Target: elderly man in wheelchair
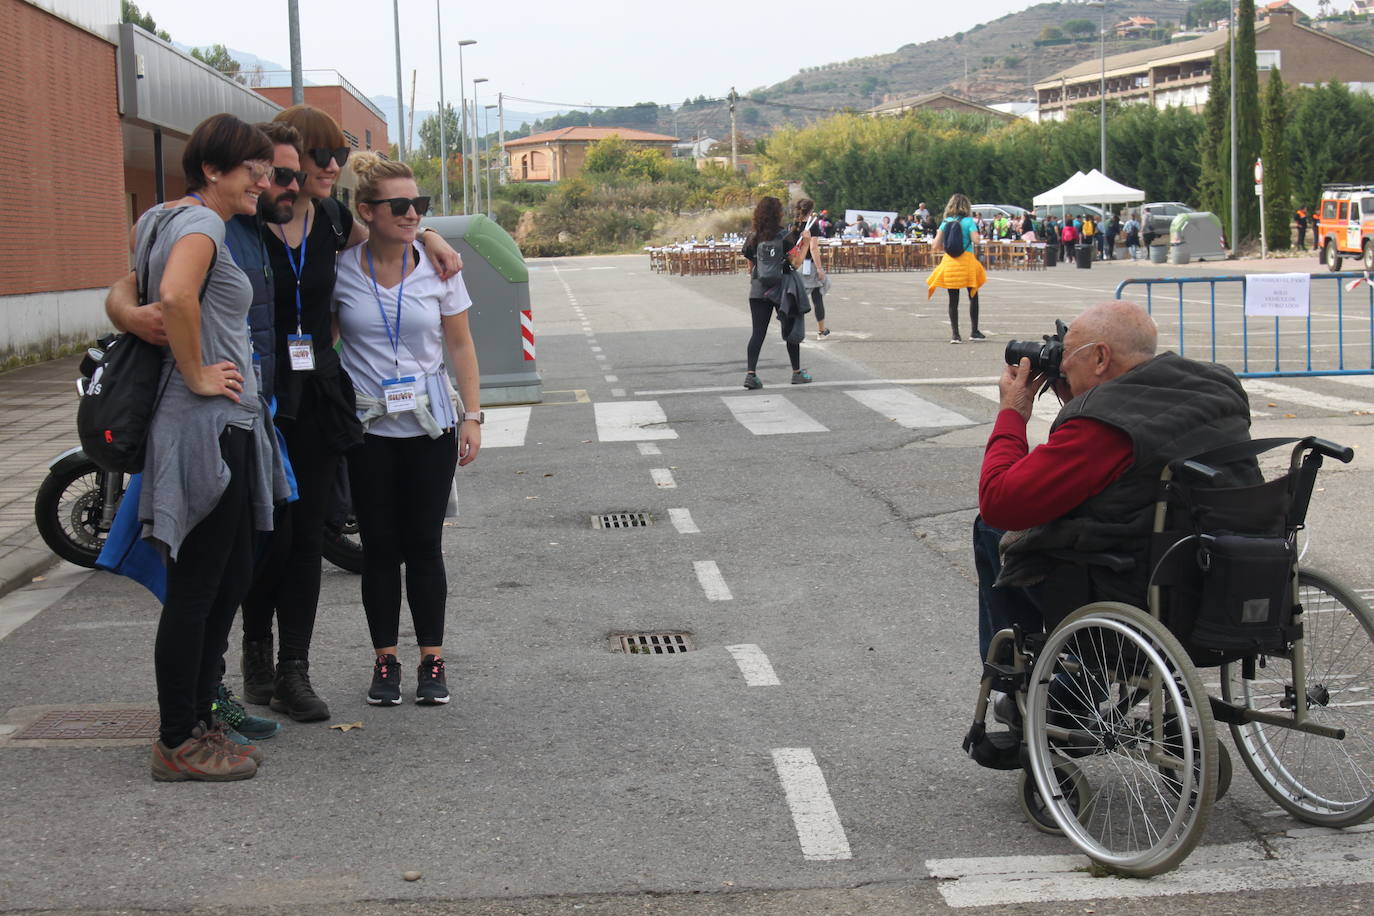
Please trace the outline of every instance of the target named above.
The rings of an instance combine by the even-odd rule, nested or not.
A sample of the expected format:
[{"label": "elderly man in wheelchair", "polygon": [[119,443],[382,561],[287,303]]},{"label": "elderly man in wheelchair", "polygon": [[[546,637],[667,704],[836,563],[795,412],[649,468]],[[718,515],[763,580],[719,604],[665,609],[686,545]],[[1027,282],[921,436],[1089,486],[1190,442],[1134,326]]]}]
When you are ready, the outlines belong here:
[{"label": "elderly man in wheelchair", "polygon": [[[1019,799],[1031,824],[1048,833],[1063,834],[1091,858],[1117,873],[1145,877],[1175,868],[1199,842],[1213,803],[1230,785],[1230,759],[1216,735],[1216,721],[1230,726],[1237,751],[1262,788],[1286,810],[1306,822],[1339,827],[1362,822],[1374,807],[1374,621],[1361,599],[1323,574],[1298,568],[1295,544],[1323,457],[1351,461],[1352,451],[1316,438],[1251,440],[1248,399],[1237,377],[1224,367],[1157,351],[1157,330],[1144,308],[1115,300],[1093,306],[1040,343],[1009,342],[997,420],[986,446],[973,539],[979,583],[979,650],[983,676],[964,749],[983,767],[1021,771]],[[1062,405],[1046,443],[1030,450],[1026,430],[1037,392],[1054,391]],[[1291,459],[1266,481],[1260,456],[1291,444]],[[1199,668],[1220,672],[1219,697],[1206,690]]]}]

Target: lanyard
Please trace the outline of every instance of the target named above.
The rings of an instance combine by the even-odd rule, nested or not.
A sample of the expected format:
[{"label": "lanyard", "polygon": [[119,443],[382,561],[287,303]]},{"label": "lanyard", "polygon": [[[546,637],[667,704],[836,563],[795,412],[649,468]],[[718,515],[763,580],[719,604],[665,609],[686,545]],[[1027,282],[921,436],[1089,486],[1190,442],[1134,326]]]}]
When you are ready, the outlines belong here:
[{"label": "lanyard", "polygon": [[395,331],[394,336],[381,299],[372,256],[369,245],[364,245],[375,297],[388,339],[393,348],[393,359],[399,377],[399,361],[398,354],[400,342],[402,301],[403,297],[406,272],[408,264],[409,245],[404,248],[401,269],[401,279],[397,294],[396,305]]},{"label": "lanyard", "polygon": [[302,296],[301,292],[302,276],[306,261],[308,237],[310,226],[310,211],[306,212],[302,238],[300,258],[298,263],[293,255],[291,246],[287,240],[284,228],[280,232],[289,263],[296,278],[296,284],[295,295],[297,311],[297,335],[302,335]]}]

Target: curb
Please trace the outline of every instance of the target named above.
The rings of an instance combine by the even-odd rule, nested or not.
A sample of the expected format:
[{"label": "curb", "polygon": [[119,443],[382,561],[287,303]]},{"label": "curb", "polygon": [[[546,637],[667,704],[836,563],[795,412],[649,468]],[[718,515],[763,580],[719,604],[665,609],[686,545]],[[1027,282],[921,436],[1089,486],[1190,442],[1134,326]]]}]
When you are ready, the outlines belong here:
[{"label": "curb", "polygon": [[37,534],[36,529],[31,526],[27,531],[33,533],[28,542],[20,546],[10,548],[0,559],[0,599],[16,590],[31,583],[34,577],[42,574],[59,563],[59,558],[51,551]]}]

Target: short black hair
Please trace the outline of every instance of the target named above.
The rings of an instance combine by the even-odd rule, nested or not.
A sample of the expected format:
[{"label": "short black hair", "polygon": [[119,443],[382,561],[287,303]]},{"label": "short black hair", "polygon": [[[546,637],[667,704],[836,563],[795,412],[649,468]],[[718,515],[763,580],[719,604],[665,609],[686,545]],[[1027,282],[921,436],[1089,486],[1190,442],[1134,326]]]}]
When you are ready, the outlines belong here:
[{"label": "short black hair", "polygon": [[300,132],[289,124],[282,122],[271,121],[260,123],[256,125],[268,138],[275,145],[288,145],[293,147],[300,156],[304,156],[303,142]]},{"label": "short black hair", "polygon": [[188,141],[182,159],[183,171],[188,192],[199,190],[207,184],[202,166],[209,165],[227,173],[246,160],[273,160],[273,144],[262,131],[231,114],[221,113],[206,119],[195,128]]}]

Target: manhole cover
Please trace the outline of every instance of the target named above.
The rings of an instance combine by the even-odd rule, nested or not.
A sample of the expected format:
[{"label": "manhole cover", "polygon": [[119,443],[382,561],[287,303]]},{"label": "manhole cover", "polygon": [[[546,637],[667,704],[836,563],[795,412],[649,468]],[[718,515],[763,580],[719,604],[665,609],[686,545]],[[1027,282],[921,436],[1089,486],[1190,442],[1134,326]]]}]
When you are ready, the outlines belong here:
[{"label": "manhole cover", "polygon": [[651,516],[646,512],[620,512],[596,515],[592,515],[592,528],[597,529],[613,529],[642,528],[651,525]]},{"label": "manhole cover", "polygon": [[690,634],[685,632],[655,632],[651,633],[621,633],[611,635],[611,650],[630,654],[680,654],[693,649]]},{"label": "manhole cover", "polygon": [[81,709],[58,709],[44,712],[33,722],[12,736],[12,740],[38,740],[126,739],[153,738],[159,733],[159,713],[154,709],[99,710]]}]

